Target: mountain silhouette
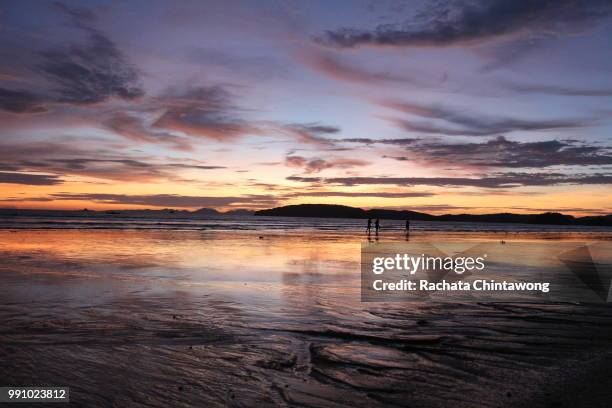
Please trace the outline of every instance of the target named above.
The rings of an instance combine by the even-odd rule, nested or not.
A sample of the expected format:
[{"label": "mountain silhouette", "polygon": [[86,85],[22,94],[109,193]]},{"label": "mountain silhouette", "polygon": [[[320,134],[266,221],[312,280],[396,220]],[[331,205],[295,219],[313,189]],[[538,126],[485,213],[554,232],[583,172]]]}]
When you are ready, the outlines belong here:
[{"label": "mountain silhouette", "polygon": [[374,218],[397,220],[451,221],[466,222],[523,223],[531,224],[564,225],[612,226],[612,215],[576,217],[555,212],[549,212],[538,214],[521,214],[505,213],[483,214],[455,214],[435,215],[407,210],[372,209],[366,210],[359,208],[341,205],[315,204],[301,204],[299,205],[292,205],[257,211],[255,212],[256,216],[316,217],[323,218],[359,218],[363,219]]}]

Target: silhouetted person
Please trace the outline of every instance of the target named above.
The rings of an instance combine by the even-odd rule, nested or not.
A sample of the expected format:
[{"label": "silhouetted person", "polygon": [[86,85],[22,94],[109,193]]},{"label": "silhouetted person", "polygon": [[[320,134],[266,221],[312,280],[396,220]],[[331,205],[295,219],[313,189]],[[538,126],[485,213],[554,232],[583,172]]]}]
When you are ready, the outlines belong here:
[{"label": "silhouetted person", "polygon": [[380,229],[380,225],[378,217],[375,221],[375,230],[377,236],[378,234]]},{"label": "silhouetted person", "polygon": [[368,218],[366,230],[366,232],[369,236],[371,232],[371,220],[372,222],[371,218]]},{"label": "silhouetted person", "polygon": [[406,220],[405,225],[405,235],[407,241],[409,239],[410,231],[410,221],[408,220]]}]

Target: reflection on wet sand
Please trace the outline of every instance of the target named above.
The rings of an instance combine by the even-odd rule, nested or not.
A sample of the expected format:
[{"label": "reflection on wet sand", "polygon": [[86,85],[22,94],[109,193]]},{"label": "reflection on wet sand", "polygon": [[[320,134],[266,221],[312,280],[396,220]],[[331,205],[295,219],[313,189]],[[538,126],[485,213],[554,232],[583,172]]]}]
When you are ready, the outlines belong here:
[{"label": "reflection on wet sand", "polygon": [[[261,232],[135,231],[49,231],[4,232],[0,240],[0,319],[0,377],[6,385],[69,385],[73,402],[81,406],[313,406],[330,407],[351,406],[488,406],[593,406],[611,399],[610,376],[605,374],[612,361],[612,311],[608,306],[546,303],[437,303],[431,302],[361,303],[359,288],[360,237],[346,236],[339,232],[320,233],[299,232],[267,234],[260,240]],[[497,234],[436,234],[435,239],[500,241]],[[611,238],[606,235],[556,234],[555,238],[580,241]],[[512,239],[535,240],[550,239],[551,235],[527,234]],[[431,235],[412,234],[411,241],[432,239]],[[380,240],[405,239],[382,234]]]}]

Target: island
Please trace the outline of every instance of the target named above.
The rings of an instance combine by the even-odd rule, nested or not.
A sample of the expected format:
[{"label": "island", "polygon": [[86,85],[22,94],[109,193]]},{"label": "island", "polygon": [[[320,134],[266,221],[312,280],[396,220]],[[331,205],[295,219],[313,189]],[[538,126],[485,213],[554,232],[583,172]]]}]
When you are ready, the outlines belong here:
[{"label": "island", "polygon": [[443,221],[470,222],[544,224],[549,225],[580,225],[603,226],[612,226],[612,215],[573,217],[575,216],[553,212],[534,214],[497,213],[491,214],[453,214],[435,215],[408,210],[372,209],[366,210],[359,208],[341,205],[315,204],[302,204],[298,205],[291,205],[257,211],[253,215],[258,216],[307,217],[330,218],[356,218],[365,219],[372,218],[396,220]]}]

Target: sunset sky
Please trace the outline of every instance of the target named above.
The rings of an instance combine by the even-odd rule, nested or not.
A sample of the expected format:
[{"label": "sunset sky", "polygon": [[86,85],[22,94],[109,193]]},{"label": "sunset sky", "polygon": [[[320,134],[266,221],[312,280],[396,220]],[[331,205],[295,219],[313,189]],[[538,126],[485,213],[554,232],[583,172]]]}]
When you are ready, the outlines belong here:
[{"label": "sunset sky", "polygon": [[81,209],[174,208],[258,209],[297,203],[333,203],[369,208],[394,208],[439,213],[541,212],[552,210],[578,215],[612,213],[612,1],[547,1],[501,0],[461,1],[140,1],[122,2],[0,1],[0,207]]}]

